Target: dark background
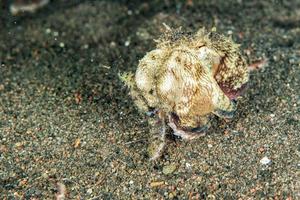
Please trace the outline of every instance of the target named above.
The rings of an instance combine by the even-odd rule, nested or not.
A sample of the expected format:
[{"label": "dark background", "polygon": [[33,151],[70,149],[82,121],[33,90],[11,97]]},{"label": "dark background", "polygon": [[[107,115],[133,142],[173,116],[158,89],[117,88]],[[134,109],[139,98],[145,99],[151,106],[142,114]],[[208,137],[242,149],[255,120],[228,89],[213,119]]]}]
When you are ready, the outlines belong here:
[{"label": "dark background", "polygon": [[[300,183],[299,109],[300,39],[300,1],[247,1],[243,0],[219,1],[106,1],[76,1],[56,0],[50,2],[46,7],[33,14],[22,14],[18,16],[11,16],[8,11],[8,1],[2,1],[0,15],[0,199],[17,199],[24,198],[53,199],[59,192],[58,184],[65,184],[67,197],[71,199],[127,199],[131,198],[146,199],[171,198],[180,199],[215,198],[235,199],[260,198],[299,199]],[[206,137],[187,142],[179,140],[169,141],[167,150],[161,160],[155,163],[148,162],[147,147],[149,141],[149,128],[144,115],[139,114],[122,83],[118,78],[118,73],[135,70],[139,60],[146,52],[155,48],[155,40],[163,30],[162,22],[174,27],[182,26],[183,30],[194,31],[204,26],[208,29],[216,27],[218,32],[230,36],[241,45],[241,49],[249,63],[260,69],[252,71],[248,90],[238,104],[238,112],[234,119],[228,122],[216,118]],[[270,163],[266,165],[259,163],[263,157],[270,158]]]}]

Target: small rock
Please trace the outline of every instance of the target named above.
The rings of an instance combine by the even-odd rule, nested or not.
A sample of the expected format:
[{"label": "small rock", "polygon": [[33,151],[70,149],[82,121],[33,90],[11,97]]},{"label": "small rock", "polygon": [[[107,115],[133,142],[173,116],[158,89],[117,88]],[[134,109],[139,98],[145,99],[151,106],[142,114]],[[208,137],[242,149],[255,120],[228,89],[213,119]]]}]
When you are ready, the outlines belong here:
[{"label": "small rock", "polygon": [[116,43],[113,41],[111,42],[110,43],[110,47],[116,47]]},{"label": "small rock", "polygon": [[87,45],[86,43],[83,47],[84,49],[88,49],[89,47],[88,43]]},{"label": "small rock", "polygon": [[175,197],[176,197],[176,193],[174,192],[170,192],[168,195],[169,198],[171,199]]},{"label": "small rock", "polygon": [[233,33],[233,31],[232,30],[228,30],[227,33],[228,35],[232,35]]},{"label": "small rock", "polygon": [[23,147],[23,142],[19,142],[15,143],[15,148],[19,148]]},{"label": "small rock", "polygon": [[79,147],[81,142],[80,138],[77,138],[74,143],[74,147],[77,148]]},{"label": "small rock", "polygon": [[130,45],[130,41],[127,41],[123,44],[127,47]]},{"label": "small rock", "polygon": [[90,188],[90,189],[87,190],[87,193],[90,194],[94,191]]},{"label": "small rock", "polygon": [[164,185],[164,181],[154,181],[156,182],[152,182],[150,183],[150,187],[157,187],[163,185]]},{"label": "small rock", "polygon": [[4,153],[8,151],[8,148],[4,145],[0,145],[0,153]]},{"label": "small rock", "polygon": [[268,157],[264,156],[266,157],[263,157],[260,161],[261,164],[266,165],[270,163],[271,161]]},{"label": "small rock", "polygon": [[176,169],[177,168],[175,164],[169,164],[171,165],[164,166],[163,169],[163,174],[167,175],[173,173]]},{"label": "small rock", "polygon": [[49,28],[47,28],[46,31],[47,34],[51,33],[51,29]]},{"label": "small rock", "polygon": [[59,33],[56,31],[54,31],[53,34],[53,36],[57,37],[58,35],[59,37]]},{"label": "small rock", "polygon": [[46,172],[42,174],[42,176],[44,179],[48,179],[49,177],[48,173]]},{"label": "small rock", "polygon": [[190,170],[192,169],[192,165],[189,163],[185,163],[186,168]]}]

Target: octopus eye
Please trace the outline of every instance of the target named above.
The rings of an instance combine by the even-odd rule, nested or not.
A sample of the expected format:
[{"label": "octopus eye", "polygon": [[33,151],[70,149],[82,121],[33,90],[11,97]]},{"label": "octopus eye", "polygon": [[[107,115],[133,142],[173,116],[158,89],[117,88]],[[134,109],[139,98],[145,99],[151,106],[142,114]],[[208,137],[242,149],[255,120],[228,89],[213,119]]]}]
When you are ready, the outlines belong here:
[{"label": "octopus eye", "polygon": [[153,95],[154,92],[152,88],[149,92],[150,95]]}]

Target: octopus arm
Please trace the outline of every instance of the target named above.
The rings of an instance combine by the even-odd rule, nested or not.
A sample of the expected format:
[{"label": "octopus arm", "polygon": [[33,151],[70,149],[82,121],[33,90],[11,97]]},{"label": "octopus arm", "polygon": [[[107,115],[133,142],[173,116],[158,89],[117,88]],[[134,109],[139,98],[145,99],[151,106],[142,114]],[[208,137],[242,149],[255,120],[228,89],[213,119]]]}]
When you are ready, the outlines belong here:
[{"label": "octopus arm", "polygon": [[120,79],[127,85],[129,89],[129,93],[136,106],[138,107],[139,111],[143,112],[147,112],[148,110],[148,105],[146,100],[141,94],[139,88],[138,88],[135,80],[134,79],[134,75],[131,73],[125,73],[121,75],[120,74]]},{"label": "octopus arm", "polygon": [[212,100],[213,98],[214,109],[213,113],[218,116],[222,118],[232,118],[236,110],[236,103],[235,101],[230,99],[221,89],[217,83],[218,82],[214,82],[213,87]]}]

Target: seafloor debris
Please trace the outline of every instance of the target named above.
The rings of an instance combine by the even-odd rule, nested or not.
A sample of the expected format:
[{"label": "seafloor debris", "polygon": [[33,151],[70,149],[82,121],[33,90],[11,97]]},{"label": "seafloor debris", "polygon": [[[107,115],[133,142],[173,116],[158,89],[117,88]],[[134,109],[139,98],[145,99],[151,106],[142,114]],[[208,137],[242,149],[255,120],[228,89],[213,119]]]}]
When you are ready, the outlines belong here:
[{"label": "seafloor debris", "polygon": [[140,110],[151,115],[150,120],[150,124],[154,129],[154,133],[155,138],[150,146],[150,155],[153,160],[159,157],[165,145],[165,138],[168,127],[172,130],[173,134],[185,139],[192,139],[204,135],[209,126],[209,115],[214,114],[222,118],[229,118],[233,117],[236,107],[236,99],[243,91],[249,78],[248,66],[240,53],[239,46],[230,39],[213,31],[209,32],[204,29],[200,29],[194,34],[184,32],[180,29],[172,29],[166,26],[166,31],[162,37],[157,40],[157,48],[147,53],[140,61],[135,76],[129,73],[121,76],[121,78],[130,89],[130,94]]},{"label": "seafloor debris", "polygon": [[33,13],[40,8],[41,8],[48,4],[49,2],[49,0],[14,0],[12,4],[10,6],[10,12],[14,15],[16,15],[20,13],[25,12]]},{"label": "seafloor debris", "polygon": [[263,157],[260,161],[260,162],[262,165],[266,165],[272,162],[271,161],[268,157],[264,156],[266,157]]}]

